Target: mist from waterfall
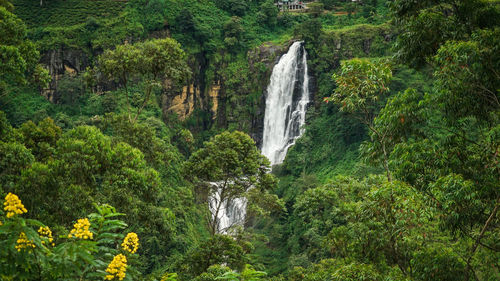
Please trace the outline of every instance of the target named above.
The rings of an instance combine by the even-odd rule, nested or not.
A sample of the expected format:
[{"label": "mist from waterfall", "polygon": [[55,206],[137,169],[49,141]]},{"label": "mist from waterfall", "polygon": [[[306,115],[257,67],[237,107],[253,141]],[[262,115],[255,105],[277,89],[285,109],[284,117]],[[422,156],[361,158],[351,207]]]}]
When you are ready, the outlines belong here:
[{"label": "mist from waterfall", "polygon": [[261,151],[270,161],[272,165],[281,164],[284,160],[288,149],[303,132],[303,126],[305,122],[305,115],[310,96],[309,89],[309,80],[307,62],[307,54],[302,42],[295,42],[291,46],[286,54],[281,57],[278,63],[274,66],[268,87],[267,93],[264,122],[263,141]]}]

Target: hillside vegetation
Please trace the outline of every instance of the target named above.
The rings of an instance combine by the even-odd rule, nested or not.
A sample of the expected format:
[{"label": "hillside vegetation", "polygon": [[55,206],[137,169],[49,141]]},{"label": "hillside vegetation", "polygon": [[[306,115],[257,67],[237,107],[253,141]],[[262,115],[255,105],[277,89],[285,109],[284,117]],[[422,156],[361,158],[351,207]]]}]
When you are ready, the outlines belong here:
[{"label": "hillside vegetation", "polygon": [[[279,11],[272,0],[41,0],[0,0],[0,271],[0,280],[138,280],[353,281],[500,280],[500,0],[391,1],[381,0],[348,1],[326,0],[307,2],[308,10]],[[271,167],[268,159],[260,154],[267,88],[273,67],[295,41],[304,41],[312,94],[302,136],[291,146],[283,163]],[[246,202],[244,222],[220,229],[223,200]]]}]

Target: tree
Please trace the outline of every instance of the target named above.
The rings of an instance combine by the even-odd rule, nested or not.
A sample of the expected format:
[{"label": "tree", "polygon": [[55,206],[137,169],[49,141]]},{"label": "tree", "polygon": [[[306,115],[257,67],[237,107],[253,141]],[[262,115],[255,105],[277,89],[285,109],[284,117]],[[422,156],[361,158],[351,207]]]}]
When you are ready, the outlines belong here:
[{"label": "tree", "polygon": [[0,5],[0,34],[3,34],[0,38],[0,95],[8,83],[26,83],[28,79],[43,86],[49,82],[48,71],[38,65],[39,53],[36,49],[35,45],[30,41],[26,39],[26,25],[16,16],[10,12],[12,10],[9,2],[2,2]]},{"label": "tree", "polygon": [[328,10],[332,10],[338,5],[340,5],[341,0],[322,0],[319,2],[323,3],[325,9]]},{"label": "tree", "polygon": [[387,165],[387,161],[390,154],[396,145],[409,140],[413,135],[423,135],[423,124],[425,116],[423,112],[425,111],[419,103],[423,95],[412,88],[406,90],[402,93],[398,93],[387,100],[385,107],[383,107],[370,125],[371,127],[369,133],[371,141],[366,141],[361,144],[360,149],[364,157],[370,162],[377,164],[382,160],[383,165]]},{"label": "tree", "polygon": [[323,13],[324,9],[324,4],[321,2],[312,2],[308,4],[308,12],[312,14],[314,18],[316,18],[320,16]]},{"label": "tree", "polygon": [[210,266],[224,264],[234,269],[241,270],[248,261],[248,257],[246,255],[248,250],[236,240],[232,237],[227,235],[220,235],[218,234],[211,237],[206,241],[202,242],[199,246],[195,248],[188,254],[186,260],[182,263],[187,263],[189,274],[196,276],[201,274],[209,269]]},{"label": "tree", "polygon": [[[124,142],[138,149],[142,152],[147,163],[159,172],[164,176],[175,174],[174,172],[179,169],[180,163],[180,156],[164,136],[156,132],[154,127],[144,122],[129,123],[126,115],[120,115],[109,113],[103,119],[101,129],[111,135],[114,143]],[[157,122],[163,122],[159,120],[153,120]],[[151,122],[151,119],[146,120]]]},{"label": "tree", "polygon": [[353,13],[355,12],[357,7],[356,3],[353,3],[351,2],[346,4],[346,10],[348,14],[348,17],[351,18]]},{"label": "tree", "polygon": [[374,118],[376,114],[378,103],[384,93],[388,92],[388,84],[393,76],[389,65],[383,61],[379,61],[373,62],[367,59],[354,59],[341,62],[341,67],[340,74],[332,76],[336,80],[337,87],[333,95],[324,99],[326,102],[333,101],[340,106],[340,110],[352,114],[368,127],[369,131],[374,134],[376,138],[372,137],[372,141],[377,141],[380,145],[383,157],[383,165],[389,181],[391,180],[391,174],[388,164],[388,155],[387,147],[388,136],[386,131],[381,131],[379,127],[374,126]]},{"label": "tree", "polygon": [[216,198],[215,213],[210,215],[208,219],[209,229],[213,235],[220,231],[227,231],[220,228],[219,213],[224,204],[237,198],[247,197],[250,190],[264,194],[274,186],[275,182],[274,176],[269,173],[270,169],[270,163],[265,157],[261,155],[252,139],[244,133],[236,131],[234,132],[224,132],[214,137],[209,141],[204,143],[204,147],[195,152],[189,159],[184,168],[186,177],[196,184],[200,190],[208,197]]},{"label": "tree", "polygon": [[489,113],[500,110],[500,94],[497,89],[500,89],[500,73],[497,71],[500,66],[500,28],[488,29],[478,31],[472,34],[470,40],[466,41],[448,41],[441,46],[433,58],[432,62],[435,66],[436,87],[441,93],[437,98],[437,100],[449,114],[448,120],[459,119],[465,116],[470,116],[490,122],[494,122],[489,115]]},{"label": "tree", "polygon": [[241,39],[242,41],[242,35],[244,31],[241,25],[241,18],[234,16],[229,19],[229,20],[225,22],[223,29],[224,35],[224,43],[228,51],[233,54],[237,53],[240,49],[242,44]]},{"label": "tree", "polygon": [[23,142],[26,148],[30,149],[32,153],[38,161],[44,161],[53,156],[57,140],[60,138],[62,132],[61,128],[54,124],[54,121],[50,118],[46,118],[38,123],[38,125],[36,125],[31,121],[24,123],[19,130],[23,136]]},{"label": "tree", "polygon": [[2,111],[0,111],[0,141],[5,142],[11,142],[15,141],[21,137],[20,135],[16,134],[16,132],[7,119],[7,118],[6,114]]},{"label": "tree", "polygon": [[390,6],[393,13],[395,22],[400,32],[396,44],[397,53],[396,57],[402,61],[417,66],[421,66],[427,63],[431,62],[432,58],[441,46],[448,41],[468,40],[469,37],[479,29],[493,29],[499,25],[500,12],[496,2],[492,1],[471,0],[469,1],[455,1],[451,0],[439,1],[427,1],[398,0],[390,2]]},{"label": "tree", "polygon": [[19,143],[15,142],[4,142],[0,141],[0,185],[1,183],[0,192],[3,190],[8,190],[12,189],[21,174],[22,170],[30,166],[34,162],[34,158],[30,151],[23,145]]},{"label": "tree", "polygon": [[305,191],[297,197],[293,209],[294,220],[290,222],[293,230],[293,236],[290,240],[294,246],[291,253],[298,254],[306,254],[309,260],[316,260],[324,256],[327,249],[323,247],[323,239],[333,227],[344,224],[345,219],[339,208],[339,199],[337,194],[337,190],[330,185],[320,187],[312,188]]},{"label": "tree", "polygon": [[[68,227],[74,218],[86,215],[94,203],[118,205],[121,212],[127,213],[125,220],[131,228],[145,239],[141,251],[152,258],[144,263],[150,266],[164,259],[175,234],[175,217],[170,208],[174,207],[178,194],[173,191],[169,185],[163,184],[159,173],[150,167],[164,160],[162,153],[171,154],[165,144],[152,136],[152,132],[138,125],[134,126],[126,120],[111,120],[119,124],[111,124],[117,135],[116,139],[106,136],[97,127],[81,126],[68,131],[61,135],[61,130],[48,118],[36,125],[30,121],[17,130],[2,122],[0,114],[0,129],[5,133],[0,141],[0,174],[1,192],[14,192],[23,198],[24,205],[30,210],[31,218],[42,219],[47,223],[60,227]],[[152,149],[145,152],[151,155],[150,162],[146,162],[142,152],[121,140],[133,143],[140,134],[149,134],[145,145],[151,144]],[[128,138],[118,136],[122,133],[119,123],[126,123],[130,129]]]},{"label": "tree", "polygon": [[204,272],[192,280],[197,281],[213,281],[220,280],[221,276],[228,273],[230,274],[234,272],[229,267],[222,265],[212,265]]},{"label": "tree", "polygon": [[238,281],[251,281],[268,280],[268,279],[263,277],[267,277],[267,273],[265,272],[255,270],[252,266],[247,264],[241,273],[239,273],[232,271],[226,272],[220,276],[214,279],[217,280]]},{"label": "tree", "polygon": [[[500,64],[498,48],[499,42],[500,11],[496,2],[475,0],[467,1],[420,1],[398,0],[390,3],[394,18],[401,31],[396,44],[397,58],[401,61],[416,66],[430,65],[434,70],[435,85],[433,91],[424,95],[412,95],[417,98],[409,104],[402,103],[389,105],[400,112],[411,112],[418,122],[401,122],[402,130],[410,133],[404,142],[397,143],[390,157],[390,165],[396,177],[409,183],[428,198],[431,203],[440,213],[440,223],[443,228],[461,234],[467,246],[459,261],[452,261],[458,265],[465,263],[464,280],[495,278],[499,268],[491,269],[486,263],[487,257],[498,256],[498,214],[500,207],[498,152],[499,144],[499,76],[497,70]],[[435,261],[452,262],[436,255]],[[425,277],[429,268],[418,268]],[[429,251],[421,255],[436,254]],[[479,254],[483,259],[475,259]]]},{"label": "tree", "polygon": [[[5,198],[2,206],[8,207],[16,212],[7,212],[6,216],[1,215],[0,217],[3,222],[0,226],[0,269],[3,280],[89,280],[118,279],[133,280],[141,274],[134,268],[137,262],[137,250],[140,246],[138,239],[130,239],[130,237],[138,238],[135,233],[129,233],[125,236],[122,232],[128,225],[118,218],[125,214],[117,213],[114,208],[108,205],[96,205],[97,212],[77,220],[69,235],[67,230],[48,226],[37,220],[22,218],[23,214],[31,210],[25,208],[21,199],[10,192]],[[115,260],[120,260],[124,266],[116,266]]]},{"label": "tree", "polygon": [[183,34],[194,34],[195,30],[195,24],[192,13],[187,9],[186,8],[181,10],[175,19],[176,26],[175,24],[175,26],[178,31]]},{"label": "tree", "polygon": [[457,253],[448,248],[438,247],[427,247],[415,253],[415,254],[412,260],[412,266],[414,269],[413,277],[418,281],[431,280],[454,281],[458,281],[465,280],[466,274],[465,270],[466,266],[464,262],[460,258]]},{"label": "tree", "polygon": [[246,1],[230,0],[216,0],[215,3],[218,8],[223,10],[233,15],[241,17],[244,16],[248,9],[248,5]]},{"label": "tree", "polygon": [[257,15],[257,19],[261,24],[266,25],[271,28],[275,27],[277,23],[278,9],[276,5],[274,5],[273,1],[269,0],[267,0],[260,5],[260,10]]},{"label": "tree", "polygon": [[13,12],[14,8],[14,7],[9,1],[5,0],[0,0],[0,7],[4,7],[7,11],[12,12]]},{"label": "tree", "polygon": [[320,44],[323,33],[322,27],[322,23],[318,18],[314,18],[301,23],[294,28],[294,36],[301,39],[301,40],[305,41],[305,48],[307,49],[309,57],[313,59],[317,57],[317,53],[319,49]]},{"label": "tree", "polygon": [[[102,73],[108,79],[118,82],[124,89],[127,102],[127,108],[130,122],[135,122],[149,101],[154,89],[161,88],[164,81],[168,80],[172,83],[182,83],[189,73],[189,69],[186,60],[186,56],[179,43],[169,37],[164,39],[155,39],[134,44],[126,44],[117,46],[114,50],[106,50],[98,59],[97,71]],[[129,97],[129,83],[138,80],[143,82],[143,101],[139,103],[135,117],[132,118]]]},{"label": "tree", "polygon": [[404,280],[400,279],[383,278],[373,265],[336,259],[325,259],[305,269],[301,267],[296,267],[292,270],[287,280],[294,281],[313,281],[318,280],[351,281],[363,280],[368,281],[395,280]]}]

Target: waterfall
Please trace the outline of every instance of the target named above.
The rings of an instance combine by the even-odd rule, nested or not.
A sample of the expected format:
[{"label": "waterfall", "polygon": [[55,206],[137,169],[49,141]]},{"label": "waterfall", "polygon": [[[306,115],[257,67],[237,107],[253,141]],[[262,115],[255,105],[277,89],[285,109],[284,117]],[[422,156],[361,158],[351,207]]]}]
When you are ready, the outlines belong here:
[{"label": "waterfall", "polygon": [[303,132],[302,126],[305,122],[306,107],[309,102],[309,80],[307,64],[307,54],[303,46],[303,42],[295,42],[291,46],[286,54],[282,56],[273,69],[267,91],[266,105],[265,110],[262,152],[270,161],[272,165],[281,164],[285,157],[288,149]]},{"label": "waterfall", "polygon": [[[216,218],[215,218],[217,211],[217,207],[221,199],[220,193],[221,189],[219,188],[215,193],[209,197],[209,209],[212,215],[212,220],[218,223],[216,227],[217,233],[230,234],[231,227],[239,225],[243,226],[246,213],[247,200],[244,197],[240,198],[236,198],[232,200],[224,200],[222,203]],[[216,181],[209,184],[216,186],[220,185]]]},{"label": "waterfall", "polygon": [[[274,66],[267,90],[266,104],[264,122],[263,142],[261,152],[271,161],[271,165],[279,164],[283,162],[288,149],[303,132],[302,126],[305,122],[305,117],[307,106],[309,102],[309,80],[306,56],[308,56],[303,46],[303,42],[295,42],[290,47],[288,52],[281,57],[278,63]],[[217,229],[217,233],[230,234],[231,227],[244,224],[247,202],[246,198],[236,198],[232,200],[222,202],[221,207],[217,214],[217,207],[221,200],[220,195],[221,190],[219,188],[216,193],[210,196],[209,201],[209,208],[214,220],[218,222]],[[212,185],[219,185],[215,181]]]}]

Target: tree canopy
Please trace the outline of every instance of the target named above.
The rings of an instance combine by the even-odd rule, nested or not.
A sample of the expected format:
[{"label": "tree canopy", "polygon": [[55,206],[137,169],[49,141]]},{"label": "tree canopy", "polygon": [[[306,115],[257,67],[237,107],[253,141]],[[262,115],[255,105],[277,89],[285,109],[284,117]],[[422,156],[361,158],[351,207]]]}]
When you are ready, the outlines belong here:
[{"label": "tree canopy", "polygon": [[[96,71],[101,73],[108,79],[118,82],[125,90],[125,95],[127,100],[129,119],[135,122],[149,101],[152,94],[155,88],[162,88],[164,79],[169,80],[169,83],[182,83],[187,77],[189,70],[186,61],[185,54],[178,43],[174,39],[168,38],[164,39],[155,39],[143,42],[132,44],[125,44],[117,46],[114,50],[106,50],[98,59],[98,66]],[[140,78],[144,80],[143,95],[143,100],[139,103],[137,112],[133,118],[130,112],[129,90],[129,83],[135,81]]]},{"label": "tree canopy", "polygon": [[218,213],[221,207],[229,201],[237,198],[244,197],[253,198],[248,195],[254,192],[265,194],[275,186],[275,180],[273,175],[269,173],[270,169],[270,164],[268,159],[261,155],[256,146],[254,141],[246,134],[238,131],[231,132],[224,132],[214,137],[203,145],[205,146],[194,153],[185,164],[184,170],[187,177],[198,185],[200,189],[204,191],[207,196],[213,196],[217,193],[219,194],[215,209],[215,213],[210,216],[209,223],[211,231],[214,235],[219,230]]}]

